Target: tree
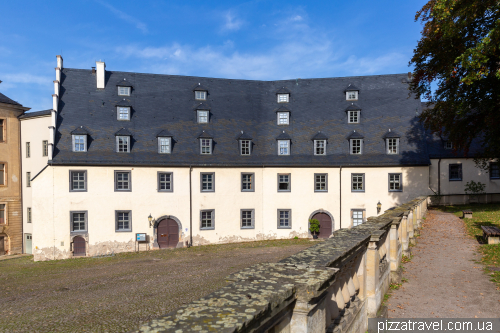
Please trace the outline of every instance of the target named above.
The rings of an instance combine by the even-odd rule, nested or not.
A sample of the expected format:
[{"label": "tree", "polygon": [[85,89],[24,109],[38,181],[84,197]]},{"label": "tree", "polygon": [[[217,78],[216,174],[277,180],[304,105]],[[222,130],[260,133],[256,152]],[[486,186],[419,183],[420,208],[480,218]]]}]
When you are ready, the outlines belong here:
[{"label": "tree", "polygon": [[[415,15],[415,20],[424,23],[422,34],[409,65],[414,65],[413,79],[409,89],[419,97],[424,97],[433,103],[433,107],[425,109],[420,117],[425,127],[432,132],[441,134],[453,143],[454,149],[463,151],[468,155],[472,140],[476,138],[483,148],[483,154],[475,162],[484,167],[488,158],[500,157],[500,2],[496,0],[431,0]],[[438,84],[434,91],[430,87],[434,84]]]}]

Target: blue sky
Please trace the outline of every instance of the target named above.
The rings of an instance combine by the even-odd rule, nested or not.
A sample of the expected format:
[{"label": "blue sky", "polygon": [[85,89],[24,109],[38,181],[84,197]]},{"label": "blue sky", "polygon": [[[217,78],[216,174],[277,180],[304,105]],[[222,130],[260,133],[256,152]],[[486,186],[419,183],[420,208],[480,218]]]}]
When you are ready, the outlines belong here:
[{"label": "blue sky", "polygon": [[35,111],[51,108],[51,98],[55,76],[56,55],[62,54],[65,67],[90,69],[98,59],[105,61],[107,70],[262,80],[403,73],[409,71],[408,62],[420,36],[421,24],[414,21],[415,13],[427,2],[419,0],[406,1],[340,0],[320,1],[145,1],[76,0],[72,1],[18,1],[1,2],[0,40],[0,92]]}]

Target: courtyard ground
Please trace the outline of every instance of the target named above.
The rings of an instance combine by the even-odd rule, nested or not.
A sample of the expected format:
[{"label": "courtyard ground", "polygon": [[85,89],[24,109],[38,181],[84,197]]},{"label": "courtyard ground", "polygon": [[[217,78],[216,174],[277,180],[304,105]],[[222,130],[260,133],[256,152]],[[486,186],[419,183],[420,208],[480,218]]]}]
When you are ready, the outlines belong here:
[{"label": "courtyard ground", "polygon": [[232,244],[204,246],[171,250],[119,254],[111,257],[74,259],[42,262],[33,262],[32,257],[24,257],[0,262],[0,332],[120,332],[134,330],[142,323],[169,312],[183,304],[191,302],[225,285],[225,277],[246,267],[263,262],[276,262],[315,244],[307,239],[292,239]]},{"label": "courtyard ground", "polygon": [[[500,245],[484,245],[479,243],[480,225],[498,225],[500,220],[500,205],[475,205],[467,206],[443,207],[429,211],[423,223],[423,229],[415,247],[411,247],[412,255],[409,262],[403,263],[405,270],[403,274],[405,282],[400,286],[394,285],[386,304],[389,309],[388,313],[390,318],[496,318],[500,317],[500,288],[497,284],[500,264]],[[474,211],[474,219],[460,219],[461,211],[466,208]]]}]

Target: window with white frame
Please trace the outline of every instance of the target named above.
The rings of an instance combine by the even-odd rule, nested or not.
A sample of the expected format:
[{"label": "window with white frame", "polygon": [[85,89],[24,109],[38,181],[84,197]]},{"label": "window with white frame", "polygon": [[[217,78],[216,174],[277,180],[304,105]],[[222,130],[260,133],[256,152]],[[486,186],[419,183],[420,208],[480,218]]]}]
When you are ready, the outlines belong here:
[{"label": "window with white frame", "polygon": [[130,107],[126,107],[118,106],[117,109],[117,119],[120,120],[130,120]]},{"label": "window with white frame", "polygon": [[444,147],[446,149],[453,149],[453,145],[452,142],[448,141],[446,141]]},{"label": "window with white frame", "polygon": [[389,191],[402,191],[402,174],[400,173],[389,173]]},{"label": "window with white frame", "polygon": [[327,186],[328,182],[327,183],[328,175],[326,174],[314,174],[314,191],[317,192],[327,192],[328,190]]},{"label": "window with white frame", "polygon": [[131,211],[116,211],[115,219],[116,217],[115,231],[119,232],[122,231],[131,231],[131,220],[132,216]]},{"label": "window with white frame", "polygon": [[116,136],[116,151],[119,152],[123,152],[128,153],[130,150],[130,137],[128,136]]},{"label": "window with white frame", "polygon": [[360,121],[360,111],[348,111],[348,123],[359,123]]},{"label": "window with white frame", "polygon": [[72,136],[73,142],[73,151],[76,152],[85,152],[86,150],[87,145],[86,144],[87,136],[85,135],[74,135]]},{"label": "window with white frame", "polygon": [[358,98],[358,91],[347,91],[346,94],[346,100],[357,100]]},{"label": "window with white frame", "polygon": [[71,219],[71,231],[74,232],[83,232],[87,231],[87,212],[85,211],[74,211],[70,213]]},{"label": "window with white frame", "polygon": [[130,87],[126,87],[118,86],[118,95],[121,96],[130,96],[130,92],[131,88]]},{"label": "window with white frame", "polygon": [[314,140],[314,155],[326,155],[326,140]]},{"label": "window with white frame", "polygon": [[277,112],[278,119],[277,120],[277,124],[280,125],[289,125],[289,112]]},{"label": "window with white frame", "polygon": [[398,154],[399,152],[399,138],[389,138],[387,139],[386,140],[387,150],[387,154]]},{"label": "window with white frame", "polygon": [[278,174],[278,191],[281,192],[287,192],[291,191],[291,174]]},{"label": "window with white frame", "polygon": [[490,179],[500,179],[500,172],[499,163],[497,162],[491,162],[490,161],[489,166]]},{"label": "window with white frame", "polygon": [[290,155],[290,140],[278,140],[278,155]]},{"label": "window with white frame", "polygon": [[74,170],[70,170],[70,191],[86,191],[87,189],[87,172],[84,170],[80,170],[76,171]]},{"label": "window with white frame", "polygon": [[251,153],[251,140],[240,140],[240,154],[243,155],[250,155]]},{"label": "window with white frame", "polygon": [[462,164],[450,164],[449,167],[449,180],[452,181],[462,181]]},{"label": "window with white frame", "polygon": [[158,152],[162,154],[167,154],[171,153],[171,138],[169,137],[158,137]]},{"label": "window with white frame", "polygon": [[361,139],[351,139],[350,142],[350,153],[353,154],[362,154],[362,146],[363,140]]},{"label": "window with white frame", "polygon": [[197,119],[198,123],[208,123],[209,119],[209,111],[205,110],[197,110]]},{"label": "window with white frame", "polygon": [[115,171],[115,191],[130,191],[132,190],[131,185],[131,171]]},{"label": "window with white frame", "polygon": [[212,139],[200,139],[200,153],[203,154],[211,154],[212,152]]},{"label": "window with white frame", "polygon": [[213,173],[201,173],[200,176],[200,188],[201,192],[214,192],[215,190],[215,174]]},{"label": "window with white frame", "polygon": [[364,181],[364,174],[351,174],[351,178],[352,182],[351,191],[355,192],[358,191],[363,191],[365,190]]},{"label": "window with white frame", "polygon": [[173,192],[173,173],[171,172],[158,172],[158,191],[161,192]]},{"label": "window with white frame", "polygon": [[278,228],[291,228],[291,209],[278,209]]},{"label": "window with white frame", "polygon": [[207,92],[205,91],[195,91],[195,99],[198,100],[206,100],[207,94]]},{"label": "window with white frame", "polygon": [[277,94],[277,102],[280,103],[288,103],[289,101],[289,94]]},{"label": "window with white frame", "polygon": [[241,191],[244,192],[251,192],[255,191],[254,184],[255,173],[242,173],[241,176]]},{"label": "window with white frame", "polygon": [[200,213],[200,229],[213,229],[215,228],[214,217],[214,210],[201,210]]},{"label": "window with white frame", "polygon": [[252,209],[241,209],[241,227],[242,229],[249,228],[254,228],[254,210]]},{"label": "window with white frame", "polygon": [[352,215],[353,227],[357,226],[363,223],[363,215],[364,211],[362,210],[352,210]]},{"label": "window with white frame", "polygon": [[0,204],[0,224],[7,224],[6,204]]}]

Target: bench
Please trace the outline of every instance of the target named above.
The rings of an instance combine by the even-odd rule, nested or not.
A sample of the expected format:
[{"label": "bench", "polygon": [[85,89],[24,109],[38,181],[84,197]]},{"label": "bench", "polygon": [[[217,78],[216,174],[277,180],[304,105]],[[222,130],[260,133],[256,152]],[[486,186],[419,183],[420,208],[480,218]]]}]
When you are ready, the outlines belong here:
[{"label": "bench", "polygon": [[488,244],[500,244],[500,229],[496,227],[488,226],[480,226],[483,231],[483,236],[486,241],[487,238]]},{"label": "bench", "polygon": [[463,212],[462,210],[463,216],[462,218],[472,218],[472,216],[473,212],[470,210],[464,210]]}]

